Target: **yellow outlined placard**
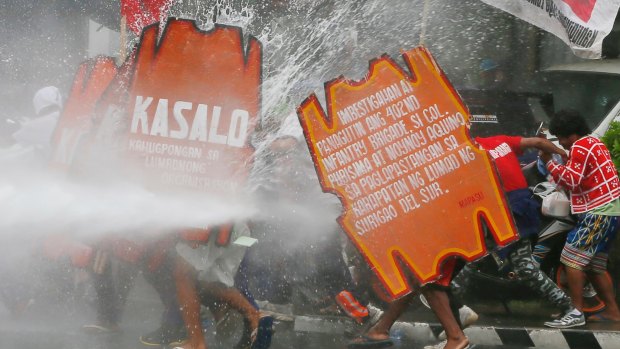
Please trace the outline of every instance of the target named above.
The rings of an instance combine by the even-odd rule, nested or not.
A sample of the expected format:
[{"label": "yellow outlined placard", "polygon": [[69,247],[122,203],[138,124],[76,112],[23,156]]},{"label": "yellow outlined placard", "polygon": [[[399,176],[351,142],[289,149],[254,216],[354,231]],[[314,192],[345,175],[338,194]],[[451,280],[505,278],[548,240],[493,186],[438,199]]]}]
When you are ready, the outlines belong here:
[{"label": "yellow outlined placard", "polygon": [[404,295],[411,290],[401,266],[407,266],[420,282],[426,283],[440,276],[440,263],[447,257],[455,255],[471,261],[486,254],[481,224],[485,221],[497,243],[503,245],[516,239],[516,230],[491,161],[487,154],[472,143],[467,128],[470,117],[462,102],[427,50],[423,48],[417,48],[402,54],[411,74],[407,73],[387,55],[371,62],[367,78],[359,82],[337,79],[326,84],[327,113],[313,94],[297,110],[324,191],[336,193],[341,199],[345,210],[339,222],[393,297]]}]

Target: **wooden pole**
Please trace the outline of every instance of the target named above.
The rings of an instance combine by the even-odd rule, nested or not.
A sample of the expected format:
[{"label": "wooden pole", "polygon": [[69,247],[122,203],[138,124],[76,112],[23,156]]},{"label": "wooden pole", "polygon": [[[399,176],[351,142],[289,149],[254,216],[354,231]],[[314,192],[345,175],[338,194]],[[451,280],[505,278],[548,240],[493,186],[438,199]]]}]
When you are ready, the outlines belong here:
[{"label": "wooden pole", "polygon": [[426,33],[427,22],[428,16],[429,7],[430,0],[424,0],[421,25],[420,34],[419,45],[424,45],[424,40]]},{"label": "wooden pole", "polygon": [[126,16],[122,16],[121,18],[120,25],[120,42],[118,62],[119,65],[122,65],[126,59],[127,55],[128,44],[127,25],[127,21]]}]

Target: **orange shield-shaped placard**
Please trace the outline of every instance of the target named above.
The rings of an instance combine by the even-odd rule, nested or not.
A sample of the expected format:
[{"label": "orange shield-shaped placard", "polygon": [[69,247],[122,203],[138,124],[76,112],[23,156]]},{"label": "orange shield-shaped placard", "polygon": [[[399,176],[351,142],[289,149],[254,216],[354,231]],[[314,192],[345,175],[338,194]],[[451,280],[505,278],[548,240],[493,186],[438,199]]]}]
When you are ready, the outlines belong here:
[{"label": "orange shield-shaped placard", "polygon": [[324,190],[335,193],[341,198],[345,211],[339,222],[392,295],[396,297],[411,291],[401,266],[407,266],[422,284],[440,277],[440,263],[449,256],[458,256],[471,261],[486,254],[481,222],[486,223],[498,244],[505,244],[516,238],[514,225],[490,158],[472,143],[467,128],[469,116],[462,102],[428,52],[421,47],[404,53],[403,57],[412,74],[408,74],[386,55],[371,62],[368,77],[362,82],[353,82],[339,79],[326,84],[327,116],[314,95],[308,98],[297,111]]},{"label": "orange shield-shaped placard", "polygon": [[261,44],[254,38],[250,38],[245,48],[241,28],[217,25],[213,30],[206,32],[199,30],[193,21],[183,20],[169,20],[159,40],[159,25],[151,25],[144,30],[136,58],[135,71],[129,97],[129,116],[131,120],[127,149],[144,173],[148,173],[150,182],[159,188],[182,188],[217,194],[234,194],[239,192],[249,173],[248,163],[253,153],[249,140],[258,120],[260,105],[261,61]]},{"label": "orange shield-shaped placard", "polygon": [[96,106],[98,101],[116,75],[117,67],[113,58],[100,56],[82,63],[78,69],[69,97],[57,124],[52,140],[53,148],[51,166],[65,170],[69,168],[80,143],[91,130]]}]

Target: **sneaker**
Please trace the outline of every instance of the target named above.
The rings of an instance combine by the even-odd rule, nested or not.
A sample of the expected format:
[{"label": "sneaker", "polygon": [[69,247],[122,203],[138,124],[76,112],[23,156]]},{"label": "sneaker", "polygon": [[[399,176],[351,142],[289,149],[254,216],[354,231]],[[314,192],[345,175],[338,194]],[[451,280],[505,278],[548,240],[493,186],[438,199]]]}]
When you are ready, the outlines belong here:
[{"label": "sneaker", "polygon": [[[459,309],[459,315],[460,321],[464,329],[470,326],[476,322],[479,318],[478,314],[469,307],[465,305]],[[442,340],[446,339],[445,331],[443,331],[439,334],[438,339]]]},{"label": "sneaker", "polygon": [[165,345],[170,346],[183,345],[187,340],[187,332],[185,326],[175,327],[165,327],[163,326],[150,333],[140,336],[140,342],[145,345],[150,346],[160,346]]},{"label": "sneaker", "polygon": [[349,338],[353,338],[361,335],[365,333],[373,326],[379,321],[383,313],[382,310],[370,304],[367,307],[369,313],[368,318],[361,324],[355,321],[345,323],[345,327],[344,332],[345,336]]},{"label": "sneaker", "polygon": [[585,317],[583,313],[575,314],[575,311],[571,311],[562,317],[549,322],[545,322],[544,325],[548,327],[563,329],[581,326],[583,326],[586,324]]}]

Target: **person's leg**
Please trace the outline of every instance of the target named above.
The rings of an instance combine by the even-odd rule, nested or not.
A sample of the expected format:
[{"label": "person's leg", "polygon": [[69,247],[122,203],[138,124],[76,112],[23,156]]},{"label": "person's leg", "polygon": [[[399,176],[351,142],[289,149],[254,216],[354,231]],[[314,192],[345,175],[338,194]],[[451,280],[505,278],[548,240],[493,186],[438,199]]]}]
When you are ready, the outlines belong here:
[{"label": "person's leg", "polygon": [[324,286],[329,294],[334,298],[341,290],[349,290],[353,289],[353,280],[347,265],[344,260],[341,241],[340,237],[337,231],[332,233],[322,241],[317,242],[315,251],[312,256],[317,266],[317,271],[324,282]]},{"label": "person's leg", "polygon": [[188,343],[182,347],[186,349],[206,349],[207,345],[202,330],[202,325],[200,321],[200,303],[196,287],[193,267],[180,257],[175,258],[174,276],[177,292],[178,301],[181,308],[181,313],[185,322],[189,338]]},{"label": "person's leg", "polygon": [[589,272],[587,276],[597,292],[598,295],[605,304],[605,308],[602,312],[598,314],[602,318],[614,321],[620,321],[620,311],[616,302],[614,288],[611,280],[608,274],[596,272]]},{"label": "person's leg", "polygon": [[166,257],[161,264],[154,268],[147,266],[142,270],[142,274],[147,282],[155,289],[164,307],[159,328],[141,336],[140,340],[143,344],[150,345],[166,345],[170,344],[174,345],[184,342],[187,336],[187,333],[178,301],[176,287],[173,270],[173,261],[171,257]]},{"label": "person's leg", "polygon": [[136,275],[138,270],[136,266],[126,262],[122,261],[117,258],[111,258],[110,263],[112,281],[114,290],[113,297],[113,301],[111,307],[111,314],[110,322],[120,326],[127,299],[129,293],[133,287]]},{"label": "person's leg", "polygon": [[459,324],[453,314],[447,292],[439,287],[434,285],[429,285],[422,288],[422,292],[428,301],[431,308],[442,325],[446,333],[447,342],[443,349],[450,349],[465,348],[469,343],[469,341],[460,327]]},{"label": "person's leg", "polygon": [[236,287],[230,287],[218,282],[213,282],[199,281],[200,296],[202,303],[210,308],[215,319],[218,323],[223,318],[228,309],[233,309],[243,316],[244,330],[235,348],[249,348],[254,340],[253,336],[258,335],[258,331],[260,318],[260,313],[257,307],[244,295]]},{"label": "person's leg", "polygon": [[565,265],[565,269],[567,278],[569,293],[577,310],[572,311],[561,318],[545,325],[552,327],[565,328],[576,326],[585,325],[585,320],[583,317],[583,289],[586,279],[585,271],[597,264],[595,256],[598,252],[604,251],[609,246],[606,244],[615,232],[618,222],[617,217],[599,215],[590,213],[586,213],[579,216],[576,226],[568,234],[560,259],[561,263]]},{"label": "person's leg", "polygon": [[449,301],[449,306],[452,313],[459,326],[459,328],[464,329],[464,326],[461,321],[459,311],[461,308],[465,306],[458,298],[453,295],[450,289],[449,289],[445,291]]},{"label": "person's leg", "polygon": [[[594,269],[595,271],[604,272],[607,263],[606,254],[615,235],[618,225],[618,218],[613,216],[606,216],[590,213],[586,213],[579,216],[578,222],[573,230],[568,234],[566,242],[561,255],[561,262],[565,265],[569,291],[575,305],[579,310],[583,310],[583,289],[586,279],[586,271]],[[605,283],[605,279],[595,277],[593,281],[598,282],[603,292],[609,292],[608,287]]]},{"label": "person's leg", "polygon": [[343,255],[343,249],[340,236],[334,232],[329,238],[322,242],[318,243],[318,252],[313,253],[317,269],[318,276],[322,279],[320,283],[326,290],[330,301],[329,306],[337,304],[342,312],[358,323],[361,324],[369,319],[369,312],[367,306],[367,301],[362,297],[363,292],[355,282]]},{"label": "person's leg", "polygon": [[243,295],[250,303],[254,308],[258,310],[260,308],[256,302],[255,298],[250,289],[249,281],[250,277],[249,275],[250,271],[249,266],[249,251],[244,257],[240,264],[234,279],[235,286]]},{"label": "person's leg", "polygon": [[260,317],[260,313],[240,291],[233,287],[229,287],[217,282],[210,282],[200,281],[199,285],[201,291],[201,295],[225,304],[229,306],[240,313],[245,319],[249,321],[250,327],[252,331],[258,327]]},{"label": "person's leg", "polygon": [[583,288],[585,284],[586,277],[585,273],[581,270],[570,266],[565,266],[565,270],[567,281],[568,287],[568,291],[575,307],[580,311],[583,311]]},{"label": "person's leg", "polygon": [[117,321],[118,303],[116,298],[114,282],[112,274],[112,270],[107,252],[97,251],[98,255],[106,262],[102,262],[101,267],[91,273],[93,284],[96,294],[96,305],[97,321],[95,325],[87,325],[83,327],[87,330],[101,331],[118,330],[118,325]]},{"label": "person's leg", "polygon": [[384,313],[382,314],[377,323],[366,332],[366,336],[374,340],[378,340],[389,339],[389,332],[391,328],[396,321],[403,313],[407,308],[415,295],[413,292],[409,294],[391,302]]},{"label": "person's leg", "polygon": [[515,245],[514,249],[510,252],[509,257],[515,273],[524,283],[528,288],[543,297],[552,304],[556,306],[566,313],[572,310],[576,307],[566,293],[545,274],[541,271],[538,265],[533,261],[530,239],[520,239]]},{"label": "person's leg", "polygon": [[610,217],[605,221],[609,220],[609,227],[605,232],[604,237],[596,247],[596,251],[586,272],[587,277],[594,287],[598,295],[605,304],[605,309],[590,319],[593,321],[620,321],[620,311],[616,301],[614,287],[613,283],[607,270],[609,254],[610,249],[617,235],[619,222],[619,217]]},{"label": "person's leg", "polygon": [[156,291],[164,307],[164,311],[161,322],[162,326],[176,327],[177,326],[184,326],[183,320],[178,302],[176,286],[174,276],[174,261],[169,256],[157,269],[153,270],[147,268],[143,271],[143,275],[146,280]]}]

